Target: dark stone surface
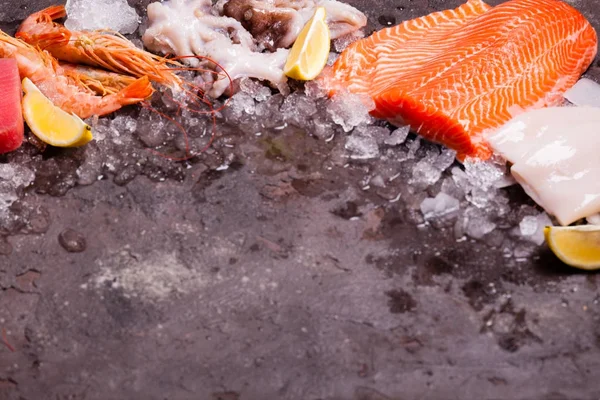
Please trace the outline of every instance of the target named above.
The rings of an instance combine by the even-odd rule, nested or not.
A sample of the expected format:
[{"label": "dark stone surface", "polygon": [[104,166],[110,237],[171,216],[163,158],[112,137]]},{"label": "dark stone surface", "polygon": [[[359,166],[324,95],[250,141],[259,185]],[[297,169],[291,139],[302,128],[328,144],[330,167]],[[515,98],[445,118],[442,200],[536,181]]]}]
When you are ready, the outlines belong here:
[{"label": "dark stone surface", "polygon": [[[357,168],[322,168],[331,145],[304,135],[282,135],[279,140],[295,149],[293,156],[273,161],[253,136],[237,155],[241,165],[219,173],[197,162],[173,179],[159,180],[143,175],[116,184],[110,178],[66,191],[56,185],[57,179],[69,179],[70,161],[49,154],[66,172],[58,178],[36,179],[35,190],[25,192],[30,225],[0,243],[0,327],[5,345],[0,345],[0,400],[63,400],[164,399],[251,400],[560,399],[596,399],[600,397],[600,312],[597,275],[577,273],[562,266],[544,247],[524,263],[504,258],[501,251],[474,241],[457,243],[449,231],[416,227],[398,206],[356,188],[360,173]],[[399,21],[458,4],[457,0],[350,1],[365,11],[376,30],[379,22]],[[1,27],[12,33],[16,22],[32,11],[51,4],[50,0],[0,2]],[[580,0],[574,3],[599,27],[600,13],[597,0]],[[85,241],[82,252],[67,252],[61,242]],[[598,62],[589,73],[598,77]]]}]

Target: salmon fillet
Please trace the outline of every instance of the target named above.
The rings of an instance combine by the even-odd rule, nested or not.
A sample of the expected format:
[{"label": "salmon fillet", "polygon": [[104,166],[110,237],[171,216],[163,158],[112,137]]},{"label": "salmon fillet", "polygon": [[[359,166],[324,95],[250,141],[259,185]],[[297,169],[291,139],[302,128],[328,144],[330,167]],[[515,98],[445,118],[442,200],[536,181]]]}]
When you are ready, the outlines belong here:
[{"label": "salmon fillet", "polygon": [[323,79],[331,94],[341,90],[368,95],[374,100],[376,107],[371,114],[395,124],[409,124],[413,130],[429,140],[441,143],[458,151],[459,160],[468,156],[486,159],[492,154],[489,145],[482,140],[482,133],[500,126],[524,110],[556,105],[562,100],[562,93],[573,85],[594,59],[597,51],[597,36],[591,24],[574,8],[559,0],[511,0],[493,8],[478,0],[470,0],[458,8],[430,14],[377,32],[369,37],[354,43],[344,51]]}]

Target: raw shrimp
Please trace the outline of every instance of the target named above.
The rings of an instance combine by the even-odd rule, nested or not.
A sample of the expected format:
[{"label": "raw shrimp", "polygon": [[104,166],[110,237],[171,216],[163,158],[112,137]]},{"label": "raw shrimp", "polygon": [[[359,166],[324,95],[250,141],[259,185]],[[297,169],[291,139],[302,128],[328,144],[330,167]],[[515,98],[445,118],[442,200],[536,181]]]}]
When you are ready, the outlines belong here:
[{"label": "raw shrimp", "polygon": [[[190,65],[196,65],[201,62],[213,64],[221,70],[218,80],[223,88],[230,86],[230,78],[225,70],[217,63],[206,57],[186,54],[173,58],[160,57],[137,47],[131,42],[117,33],[102,31],[87,31],[83,32],[73,31],[54,21],[66,16],[65,6],[57,5],[46,8],[31,15],[22,22],[16,36],[28,43],[47,51],[57,59],[76,65],[82,64],[94,67],[98,67],[119,74],[125,74],[140,78],[145,77],[154,82],[169,88],[175,93],[183,93],[187,100],[194,103],[202,102],[207,103],[204,97],[204,90],[195,83],[181,78],[176,72],[186,70],[198,73],[214,73],[213,69],[191,68],[184,65],[178,59],[188,60]],[[246,40],[252,40],[248,33]],[[239,25],[237,21],[231,20],[235,23]],[[93,89],[97,91],[95,84]]]},{"label": "raw shrimp", "polygon": [[16,58],[21,78],[28,77],[55,105],[68,112],[73,112],[81,118],[85,118],[95,115],[103,115],[111,113],[124,106],[141,102],[152,95],[153,89],[147,76],[142,77],[115,93],[104,96],[98,96],[87,85],[77,83],[75,70],[67,71],[46,51],[34,47],[1,31],[0,32],[0,58]]},{"label": "raw shrimp", "polygon": [[78,65],[60,62],[59,64],[65,75],[74,81],[78,86],[85,86],[101,96],[118,93],[118,92],[136,81],[136,78],[83,65]]},{"label": "raw shrimp", "polygon": [[136,47],[128,40],[115,33],[100,31],[88,31],[84,32],[72,31],[53,20],[65,17],[66,13],[65,7],[61,5],[56,5],[32,14],[22,22],[15,36],[32,45],[48,51],[53,56],[60,60],[75,64],[84,64],[95,67],[99,67],[121,74],[126,74],[140,78],[145,76],[152,81],[159,83],[175,90],[182,88],[183,84],[182,79],[171,70],[168,66],[182,67],[178,62],[160,57]]}]

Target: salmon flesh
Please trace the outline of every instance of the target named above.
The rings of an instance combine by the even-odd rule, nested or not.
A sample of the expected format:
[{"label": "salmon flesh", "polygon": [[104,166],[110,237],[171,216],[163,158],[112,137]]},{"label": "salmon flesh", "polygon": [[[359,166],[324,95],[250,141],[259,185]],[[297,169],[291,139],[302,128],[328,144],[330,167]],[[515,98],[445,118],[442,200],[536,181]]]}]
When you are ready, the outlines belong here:
[{"label": "salmon flesh", "polygon": [[381,30],[366,38],[354,43],[343,52],[330,70],[324,73],[324,82],[331,94],[342,91],[371,96],[376,106],[371,115],[398,125],[407,124],[426,139],[443,144],[457,151],[459,159],[470,157],[488,159],[492,151],[483,138],[483,133],[497,128],[525,110],[557,105],[562,101],[562,94],[573,85],[593,61],[598,48],[596,32],[584,16],[571,6],[559,0],[511,0],[493,8],[479,0],[470,0],[458,8],[434,13]]}]

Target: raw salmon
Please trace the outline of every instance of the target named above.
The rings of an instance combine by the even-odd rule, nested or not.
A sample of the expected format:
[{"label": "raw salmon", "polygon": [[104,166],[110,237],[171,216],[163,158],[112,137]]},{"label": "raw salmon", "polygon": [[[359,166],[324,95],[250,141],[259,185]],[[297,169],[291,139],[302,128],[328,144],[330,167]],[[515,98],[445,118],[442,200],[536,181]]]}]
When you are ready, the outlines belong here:
[{"label": "raw salmon", "polygon": [[340,56],[330,71],[324,74],[324,80],[331,93],[341,90],[368,95],[374,100],[376,107],[372,114],[396,124],[409,124],[413,130],[429,140],[442,143],[456,150],[460,159],[467,156],[487,159],[492,151],[482,138],[483,131],[499,127],[523,110],[555,105],[562,101],[562,94],[573,85],[594,59],[597,51],[597,35],[590,23],[574,8],[559,0],[511,0],[493,8],[478,0],[470,0],[458,8],[435,13],[384,29],[348,47]]},{"label": "raw salmon", "polygon": [[22,115],[21,103],[22,91],[20,78],[16,60],[12,58],[0,59],[0,154],[15,150],[21,146],[24,136],[24,123]]}]

